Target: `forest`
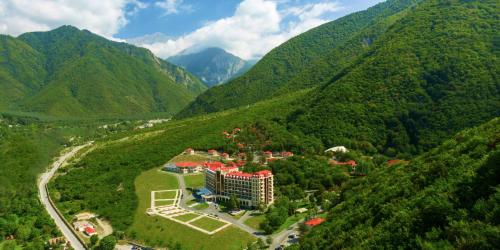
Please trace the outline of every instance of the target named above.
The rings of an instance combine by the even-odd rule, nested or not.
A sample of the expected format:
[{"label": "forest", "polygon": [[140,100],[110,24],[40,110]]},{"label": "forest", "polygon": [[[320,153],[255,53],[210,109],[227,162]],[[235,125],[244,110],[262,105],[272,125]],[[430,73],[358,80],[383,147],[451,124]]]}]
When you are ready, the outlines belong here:
[{"label": "forest", "polygon": [[17,244],[25,249],[43,249],[47,240],[60,234],[38,200],[36,187],[37,175],[46,168],[65,142],[56,131],[49,126],[30,123],[19,123],[27,120],[14,120],[0,116],[0,233],[0,239],[15,239],[15,241],[9,241],[4,244],[0,243],[0,248],[7,249],[15,249]]},{"label": "forest", "polygon": [[341,186],[341,198],[338,205],[330,209],[327,222],[311,230],[300,242],[300,249],[329,249],[356,248],[371,249],[375,248],[392,249],[398,248],[411,249],[425,248],[430,249],[495,249],[500,239],[500,155],[500,120],[497,118],[483,125],[458,133],[438,147],[412,160],[409,165],[399,164],[391,166],[383,165],[372,170],[366,178],[358,178]]}]

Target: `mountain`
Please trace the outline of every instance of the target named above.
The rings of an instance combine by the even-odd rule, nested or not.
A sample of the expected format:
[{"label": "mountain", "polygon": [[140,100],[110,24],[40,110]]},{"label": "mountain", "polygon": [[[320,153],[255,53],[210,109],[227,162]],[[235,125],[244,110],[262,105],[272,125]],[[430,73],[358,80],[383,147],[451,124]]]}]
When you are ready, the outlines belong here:
[{"label": "mountain", "polygon": [[465,128],[475,126],[500,115],[500,91],[498,59],[498,4],[495,0],[481,1],[466,1],[450,0],[446,1],[426,0],[393,25],[373,43],[370,49],[353,64],[345,68],[330,81],[311,92],[307,99],[301,100],[302,107],[289,117],[288,126],[321,139],[327,145],[343,145],[368,149],[376,147],[379,152],[394,156],[399,152],[419,153],[436,146],[445,138]]},{"label": "mountain", "polygon": [[497,118],[481,126],[463,131],[452,137],[438,147],[423,155],[412,160],[408,165],[402,164],[390,166],[385,165],[371,171],[369,175],[342,187],[340,201],[329,212],[326,222],[308,232],[300,241],[300,249],[451,249],[497,249],[500,232],[499,220],[500,216],[500,169],[497,164],[500,160],[500,120]]},{"label": "mountain", "polygon": [[4,110],[34,112],[60,117],[120,117],[143,116],[153,113],[161,112],[167,114],[173,114],[183,107],[206,88],[197,78],[181,68],[155,57],[150,51],[124,43],[113,42],[85,30],[80,30],[71,26],[63,26],[52,31],[25,33],[16,38],[8,36],[0,36],[0,86],[3,90],[0,96],[0,108]]},{"label": "mountain", "polygon": [[331,79],[346,66],[352,63],[361,55],[367,51],[380,35],[407,12],[409,8],[415,5],[420,0],[389,0],[363,11],[351,14],[320,26],[291,39],[274,49],[265,56],[250,70],[245,74],[223,85],[212,88],[201,95],[191,104],[177,116],[185,117],[203,113],[212,112],[247,105],[285,93],[311,87],[317,86]]},{"label": "mountain", "polygon": [[201,79],[209,88],[225,82],[248,71],[253,66],[252,62],[248,62],[223,50],[224,49],[213,47],[215,48],[207,48],[200,51],[196,51],[193,53],[182,53],[178,55],[170,57],[166,60],[185,69]]}]

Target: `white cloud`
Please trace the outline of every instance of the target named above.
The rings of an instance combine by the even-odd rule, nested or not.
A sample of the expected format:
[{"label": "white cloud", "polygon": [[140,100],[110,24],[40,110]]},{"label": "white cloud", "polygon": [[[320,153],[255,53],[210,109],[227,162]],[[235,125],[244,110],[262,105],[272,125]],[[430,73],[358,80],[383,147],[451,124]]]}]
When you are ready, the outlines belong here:
[{"label": "white cloud", "polygon": [[163,14],[168,15],[173,14],[177,14],[183,11],[188,11],[188,12],[192,11],[192,5],[186,4],[183,3],[183,0],[164,0],[156,2],[155,1],[155,6],[156,6],[164,10],[166,12]]},{"label": "white cloud", "polygon": [[[16,36],[25,32],[36,31],[46,31],[67,24],[91,31],[109,38],[118,32],[120,28],[124,27],[127,23],[127,15],[132,14],[141,8],[145,8],[147,6],[138,0],[102,0],[98,1],[78,0],[2,0],[0,3],[0,33],[14,35]],[[128,14],[125,9],[128,5],[132,7]]]},{"label": "white cloud", "polygon": [[157,56],[164,58],[178,53],[193,46],[202,46],[206,47],[215,46],[220,47],[245,59],[252,59],[261,57],[275,47],[292,37],[331,20],[323,17],[327,14],[340,10],[340,5],[335,2],[323,2],[298,6],[290,6],[280,9],[282,1],[262,0],[244,0],[238,6],[233,16],[205,23],[206,25],[193,32],[175,39],[170,39],[166,41],[140,45],[148,48],[154,52]]}]

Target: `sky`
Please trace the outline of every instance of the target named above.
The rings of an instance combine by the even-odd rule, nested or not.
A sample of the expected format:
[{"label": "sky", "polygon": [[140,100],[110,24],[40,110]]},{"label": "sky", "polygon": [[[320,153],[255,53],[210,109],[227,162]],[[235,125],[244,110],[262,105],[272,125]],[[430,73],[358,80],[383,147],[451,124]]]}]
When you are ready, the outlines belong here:
[{"label": "sky", "polygon": [[0,0],[0,33],[16,36],[25,32],[50,30],[63,25],[72,25],[117,41],[126,41],[149,49],[159,57],[166,58],[184,51],[193,51],[209,47],[219,47],[244,59],[259,59],[273,48],[293,37],[310,29],[353,12],[365,9],[383,0]]}]

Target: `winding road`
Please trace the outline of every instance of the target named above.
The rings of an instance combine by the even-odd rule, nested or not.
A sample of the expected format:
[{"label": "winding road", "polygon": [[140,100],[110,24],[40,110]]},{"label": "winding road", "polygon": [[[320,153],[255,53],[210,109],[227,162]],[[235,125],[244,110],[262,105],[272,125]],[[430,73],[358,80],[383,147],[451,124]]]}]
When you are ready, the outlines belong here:
[{"label": "winding road", "polygon": [[47,212],[52,218],[59,229],[75,250],[85,250],[86,248],[79,240],[77,235],[75,235],[71,228],[67,226],[64,222],[63,218],[57,213],[56,209],[50,201],[47,191],[46,186],[55,173],[63,164],[74,156],[77,152],[86,147],[92,144],[94,142],[89,142],[89,143],[79,146],[73,148],[72,150],[65,153],[58,158],[45,173],[41,174],[38,180],[38,187],[39,197]]}]

